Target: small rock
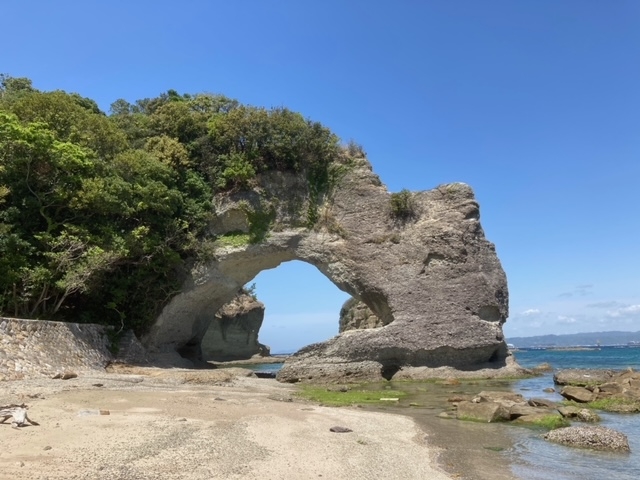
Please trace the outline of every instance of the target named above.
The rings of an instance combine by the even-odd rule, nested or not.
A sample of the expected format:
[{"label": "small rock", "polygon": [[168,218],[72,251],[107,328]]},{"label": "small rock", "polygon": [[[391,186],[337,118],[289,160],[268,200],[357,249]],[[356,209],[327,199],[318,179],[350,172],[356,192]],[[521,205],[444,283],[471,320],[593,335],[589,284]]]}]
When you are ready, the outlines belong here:
[{"label": "small rock", "polygon": [[24,467],[25,465],[25,463],[21,461],[19,462],[18,462],[15,464],[19,467]]},{"label": "small rock", "polygon": [[543,392],[548,393],[555,393],[555,389],[551,387],[549,387],[544,389],[543,388]]},{"label": "small rock", "polygon": [[178,420],[176,421],[182,422],[186,422],[187,420],[187,419],[183,417],[183,418],[176,419]]},{"label": "small rock", "polygon": [[447,399],[447,402],[454,403],[460,402],[463,401],[468,401],[472,398],[468,395],[453,395]]},{"label": "small rock", "polygon": [[100,383],[94,383],[96,384],[92,384],[92,386],[97,387],[103,387],[104,384]]},{"label": "small rock", "polygon": [[335,426],[330,428],[330,431],[336,433],[347,433],[352,432],[352,430],[348,428],[339,426]]},{"label": "small rock", "polygon": [[339,392],[344,393],[350,390],[349,389],[347,386],[341,385],[337,385],[335,386],[331,386],[327,388],[327,391],[334,392]]},{"label": "small rock", "polygon": [[71,371],[67,371],[62,374],[60,378],[63,380],[66,380],[76,378],[78,377],[77,373]]},{"label": "small rock", "polygon": [[585,409],[580,409],[576,416],[577,420],[585,422],[590,423],[600,422],[600,417],[594,412],[588,409],[584,408]]},{"label": "small rock", "polygon": [[418,403],[413,402],[408,405],[412,407],[417,407],[422,406]]},{"label": "small rock", "polygon": [[214,398],[214,401],[226,401],[226,399],[218,397]]},{"label": "small rock", "polygon": [[50,446],[46,446],[42,449],[46,451],[53,449],[52,448],[51,446]]},{"label": "small rock", "polygon": [[550,400],[541,398],[533,398],[527,401],[528,405],[532,406],[533,407],[538,407],[555,408],[557,407],[556,403]]},{"label": "small rock", "polygon": [[442,384],[443,385],[459,385],[460,383],[459,379],[451,377],[452,378],[447,378],[438,383]]},{"label": "small rock", "polygon": [[105,409],[101,409],[100,411],[99,409],[99,414],[102,415],[110,415],[110,411]]}]

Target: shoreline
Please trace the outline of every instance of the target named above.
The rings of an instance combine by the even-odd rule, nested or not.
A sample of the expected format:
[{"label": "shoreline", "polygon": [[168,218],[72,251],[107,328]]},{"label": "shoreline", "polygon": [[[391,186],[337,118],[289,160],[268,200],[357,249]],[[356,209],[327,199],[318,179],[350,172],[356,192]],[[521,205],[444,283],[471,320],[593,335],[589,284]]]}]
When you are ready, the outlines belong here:
[{"label": "shoreline", "polygon": [[[252,378],[247,370],[232,368],[205,370],[162,369],[129,367],[116,369],[113,373],[91,372],[69,380],[38,379],[1,382],[0,403],[27,403],[29,414],[40,426],[12,429],[9,424],[2,425],[3,448],[0,454],[0,479],[119,479],[124,478],[157,479],[300,479],[311,478],[356,479],[380,478],[391,479],[424,478],[439,480],[454,478],[439,466],[436,459],[441,452],[433,440],[433,434],[425,435],[415,420],[401,414],[352,408],[325,407],[294,399],[295,387],[270,380]],[[351,433],[333,433],[328,430],[335,426],[350,428]]]}]

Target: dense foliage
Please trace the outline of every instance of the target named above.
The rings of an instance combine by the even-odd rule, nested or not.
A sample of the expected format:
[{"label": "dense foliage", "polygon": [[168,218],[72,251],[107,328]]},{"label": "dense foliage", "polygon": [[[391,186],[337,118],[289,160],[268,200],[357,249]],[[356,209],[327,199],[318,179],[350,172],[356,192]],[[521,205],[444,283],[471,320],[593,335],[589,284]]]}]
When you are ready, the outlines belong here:
[{"label": "dense foliage", "polygon": [[109,116],[101,111],[93,100],[62,91],[43,92],[34,89],[29,79],[0,76],[0,315],[104,323],[143,332],[167,301],[178,291],[186,262],[199,261],[205,254],[200,247],[211,210],[211,198],[216,191],[250,187],[258,174],[272,169],[297,172],[308,177],[312,197],[326,184],[330,168],[340,151],[337,137],[324,127],[282,107],[270,110],[243,105],[220,94],[181,95],[172,90],[159,96],[130,103],[124,100],[113,102]]}]

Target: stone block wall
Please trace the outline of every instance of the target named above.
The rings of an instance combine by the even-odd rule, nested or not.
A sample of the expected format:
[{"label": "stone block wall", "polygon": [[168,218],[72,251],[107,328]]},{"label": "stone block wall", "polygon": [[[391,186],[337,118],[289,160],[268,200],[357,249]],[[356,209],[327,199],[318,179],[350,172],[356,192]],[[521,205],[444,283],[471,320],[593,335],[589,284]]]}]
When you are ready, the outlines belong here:
[{"label": "stone block wall", "polygon": [[109,347],[106,327],[94,324],[82,324],[37,320],[16,319],[0,317],[0,380],[12,380],[45,376],[51,376],[67,371],[81,372],[91,370],[102,370],[113,359]]}]

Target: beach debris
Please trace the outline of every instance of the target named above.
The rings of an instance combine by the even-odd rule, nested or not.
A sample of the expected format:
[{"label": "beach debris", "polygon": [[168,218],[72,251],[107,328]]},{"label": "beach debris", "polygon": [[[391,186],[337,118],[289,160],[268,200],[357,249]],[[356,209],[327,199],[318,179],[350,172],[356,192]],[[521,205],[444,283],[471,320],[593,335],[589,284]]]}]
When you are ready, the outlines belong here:
[{"label": "beach debris", "polygon": [[353,430],[346,427],[339,426],[335,426],[328,429],[332,432],[337,433],[349,433],[353,431]]},{"label": "beach debris", "polygon": [[28,407],[25,403],[21,404],[0,405],[0,423],[5,423],[10,418],[12,418],[11,428],[16,428],[31,425],[36,426],[40,425],[28,417],[27,412]]},{"label": "beach debris", "polygon": [[83,409],[78,412],[78,416],[100,416],[98,415],[105,416],[110,415],[110,410],[106,409]]},{"label": "beach debris", "polygon": [[59,372],[52,377],[52,379],[59,379],[66,380],[79,377],[78,376],[76,372],[71,371],[67,371],[63,372]]},{"label": "beach debris", "polygon": [[571,426],[550,431],[542,437],[546,440],[568,446],[598,450],[624,452],[630,452],[630,449],[627,436],[620,432],[606,427],[598,426]]}]

